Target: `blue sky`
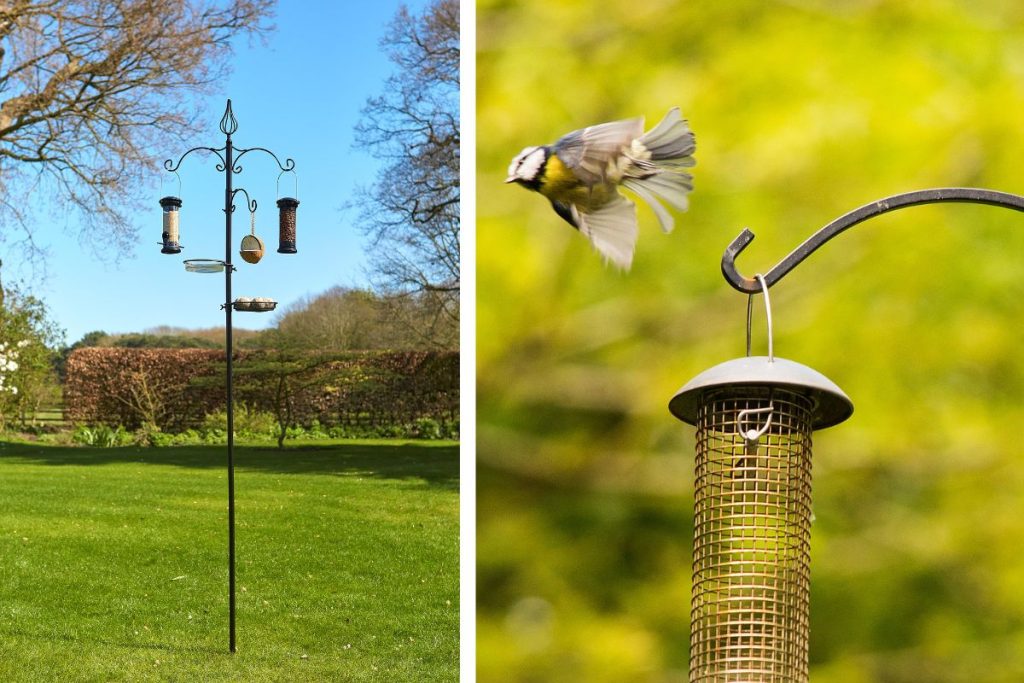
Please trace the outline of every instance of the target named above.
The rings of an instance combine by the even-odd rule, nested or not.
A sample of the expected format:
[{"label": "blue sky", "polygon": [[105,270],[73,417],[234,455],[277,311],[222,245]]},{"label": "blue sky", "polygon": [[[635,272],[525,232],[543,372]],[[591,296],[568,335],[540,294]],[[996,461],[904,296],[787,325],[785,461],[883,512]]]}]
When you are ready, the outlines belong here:
[{"label": "blue sky", "polygon": [[[235,177],[235,187],[244,187],[257,202],[256,231],[268,247],[260,264],[248,265],[237,256],[237,244],[249,228],[249,217],[240,194],[233,220],[234,261],[238,268],[233,277],[233,296],[268,296],[280,302],[278,310],[336,285],[366,286],[365,239],[356,224],[357,213],[340,208],[375,177],[378,162],[354,147],[354,127],[367,97],[378,94],[393,68],[378,43],[401,2],[346,3],[280,0],[274,24],[278,25],[265,42],[237,40],[230,78],[213,94],[198,102],[210,120],[204,132],[185,146],[153,151],[162,159],[176,159],[191,146],[223,147],[224,137],[217,127],[229,96],[239,125],[232,142],[237,147],[262,147],[295,160],[298,178],[297,255],[277,254],[277,166],[269,156],[254,151],[243,159],[243,173]],[[181,255],[160,254],[161,211],[158,198],[179,192],[173,173],[154,187],[138,218],[139,236],[133,250],[114,264],[94,259],[64,227],[49,225],[41,211],[35,239],[50,250],[47,279],[31,289],[46,302],[51,318],[65,330],[68,344],[90,331],[136,332],[161,325],[195,328],[223,326],[224,276],[185,273],[183,258],[224,258],[223,179],[210,155],[191,154],[181,166]],[[257,329],[272,325],[276,314],[236,313],[234,327]],[[3,254],[5,282],[27,274],[17,263],[17,253]],[[281,175],[281,197],[294,194],[294,180]],[[405,3],[417,15],[427,2],[414,0]]]}]

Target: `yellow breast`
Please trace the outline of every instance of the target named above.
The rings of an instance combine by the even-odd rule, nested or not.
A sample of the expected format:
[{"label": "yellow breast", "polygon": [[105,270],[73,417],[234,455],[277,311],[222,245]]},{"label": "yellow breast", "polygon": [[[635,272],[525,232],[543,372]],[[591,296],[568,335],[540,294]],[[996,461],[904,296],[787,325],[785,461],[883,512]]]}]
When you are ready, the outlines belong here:
[{"label": "yellow breast", "polygon": [[598,207],[608,202],[617,191],[613,183],[603,183],[591,187],[581,182],[576,176],[556,155],[552,154],[547,160],[541,180],[540,193],[552,200],[576,205],[585,210]]}]

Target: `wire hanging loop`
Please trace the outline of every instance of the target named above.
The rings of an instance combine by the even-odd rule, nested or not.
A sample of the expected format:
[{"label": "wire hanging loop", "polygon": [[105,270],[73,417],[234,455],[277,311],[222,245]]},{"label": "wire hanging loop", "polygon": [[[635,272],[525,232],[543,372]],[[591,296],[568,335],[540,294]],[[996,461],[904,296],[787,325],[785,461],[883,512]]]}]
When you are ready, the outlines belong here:
[{"label": "wire hanging loop", "polygon": [[276,194],[278,199],[282,198],[281,197],[280,190],[280,179],[283,174],[287,172],[292,173],[294,177],[294,197],[292,198],[298,199],[297,180],[297,172],[292,168],[288,168],[290,169],[285,169],[279,172],[276,182]]},{"label": "wire hanging loop", "polygon": [[255,236],[255,208],[253,207],[250,211],[250,223],[251,235]]},{"label": "wire hanging loop", "polygon": [[[182,183],[179,173],[175,169],[173,172],[177,179],[178,191],[177,195],[179,198],[181,197]],[[162,183],[163,178],[161,178]]]},{"label": "wire hanging loop", "polygon": [[[768,286],[763,275],[759,273],[754,276],[761,286],[764,298],[766,315],[768,350],[768,358],[769,362],[774,362],[773,337],[773,325],[770,301],[768,290]],[[746,356],[751,357],[752,335],[752,313],[754,293],[748,294],[746,325]]]}]

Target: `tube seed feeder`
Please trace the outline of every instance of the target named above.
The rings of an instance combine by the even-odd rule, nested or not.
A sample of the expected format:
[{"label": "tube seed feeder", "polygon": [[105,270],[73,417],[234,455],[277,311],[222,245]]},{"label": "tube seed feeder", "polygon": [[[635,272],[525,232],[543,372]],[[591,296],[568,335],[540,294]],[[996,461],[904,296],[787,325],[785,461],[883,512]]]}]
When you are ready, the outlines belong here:
[{"label": "tube seed feeder", "polygon": [[839,387],[818,372],[796,362],[774,357],[767,286],[763,287],[768,318],[769,356],[749,357],[750,310],[748,305],[748,356],[724,362],[698,375],[679,390],[668,406],[677,419],[696,426],[695,502],[690,667],[690,683],[715,683],[723,681],[807,682],[808,673],[812,431],[840,423],[852,415],[853,405]]},{"label": "tube seed feeder", "polygon": [[286,197],[277,200],[277,205],[279,209],[279,244],[278,253],[292,254],[297,253],[296,242],[296,212],[299,202],[296,198]]},{"label": "tube seed feeder", "polygon": [[181,247],[179,243],[179,218],[182,201],[179,197],[167,196],[160,199],[159,203],[163,210],[162,248],[160,253],[169,254],[176,254],[181,252]]}]

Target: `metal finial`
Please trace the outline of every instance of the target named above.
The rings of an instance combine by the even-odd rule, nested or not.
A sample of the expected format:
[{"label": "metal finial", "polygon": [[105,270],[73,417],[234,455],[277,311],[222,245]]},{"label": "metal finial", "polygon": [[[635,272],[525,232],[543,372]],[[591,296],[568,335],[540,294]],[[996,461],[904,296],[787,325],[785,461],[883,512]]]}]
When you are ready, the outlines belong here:
[{"label": "metal finial", "polygon": [[229,136],[235,133],[238,127],[238,123],[233,113],[231,103],[231,99],[228,98],[225,112],[220,122],[220,129],[222,133]]}]

